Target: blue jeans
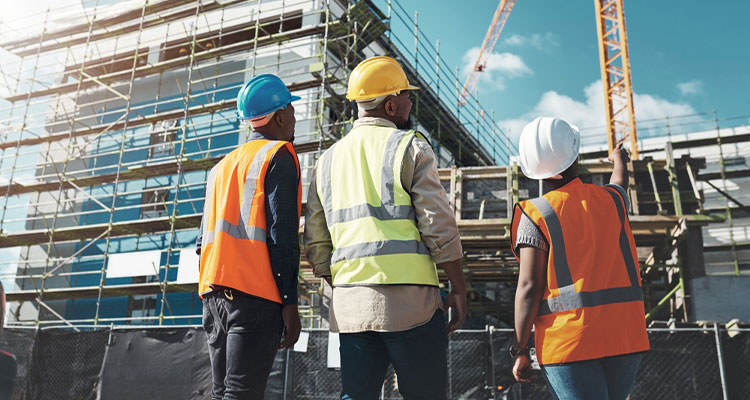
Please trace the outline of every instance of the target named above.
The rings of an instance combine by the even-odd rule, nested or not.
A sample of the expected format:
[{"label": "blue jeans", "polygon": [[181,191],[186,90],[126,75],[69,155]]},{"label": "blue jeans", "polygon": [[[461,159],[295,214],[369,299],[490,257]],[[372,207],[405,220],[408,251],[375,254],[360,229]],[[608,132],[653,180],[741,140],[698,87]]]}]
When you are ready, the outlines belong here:
[{"label": "blue jeans", "polygon": [[446,399],[447,385],[447,347],[448,341],[446,328],[442,311],[438,309],[431,320],[425,324],[405,331],[393,332],[376,332],[370,331],[358,333],[340,334],[341,375],[342,379],[342,399],[367,400],[379,398],[389,363],[392,364],[397,376],[399,392],[406,399],[424,399],[435,400]]},{"label": "blue jeans", "polygon": [[203,326],[206,332],[212,371],[212,400],[263,399],[268,377],[272,369],[274,359],[279,347],[283,328],[283,321],[281,313],[282,305],[277,303],[232,290],[233,299],[227,298],[222,291],[216,291],[206,294],[203,299]]},{"label": "blue jeans", "polygon": [[541,366],[542,371],[548,386],[556,399],[564,400],[571,399],[594,399],[625,400],[632,389],[641,358],[641,353],[636,353],[602,358],[598,359],[560,364]]}]

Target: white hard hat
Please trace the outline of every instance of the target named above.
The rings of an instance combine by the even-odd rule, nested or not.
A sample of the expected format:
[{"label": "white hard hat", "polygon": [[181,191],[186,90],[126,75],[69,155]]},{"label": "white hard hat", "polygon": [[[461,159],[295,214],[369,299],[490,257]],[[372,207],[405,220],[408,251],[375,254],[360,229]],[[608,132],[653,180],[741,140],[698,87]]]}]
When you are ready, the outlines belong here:
[{"label": "white hard hat", "polygon": [[519,142],[519,157],[524,175],[533,179],[545,179],[562,173],[574,163],[578,156],[580,148],[580,133],[578,128],[561,119],[552,117],[537,117],[535,120],[525,126],[522,131]]}]

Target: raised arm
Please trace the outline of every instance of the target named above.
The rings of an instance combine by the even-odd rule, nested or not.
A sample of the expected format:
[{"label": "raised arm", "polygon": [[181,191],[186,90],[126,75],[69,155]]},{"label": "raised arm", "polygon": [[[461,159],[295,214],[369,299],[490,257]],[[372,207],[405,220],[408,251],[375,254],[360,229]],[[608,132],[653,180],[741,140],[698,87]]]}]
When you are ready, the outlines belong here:
[{"label": "raised arm", "polygon": [[614,168],[609,183],[618,185],[623,188],[628,189],[628,173],[627,164],[630,159],[627,150],[622,147],[620,143],[609,156],[609,160],[614,163]]}]

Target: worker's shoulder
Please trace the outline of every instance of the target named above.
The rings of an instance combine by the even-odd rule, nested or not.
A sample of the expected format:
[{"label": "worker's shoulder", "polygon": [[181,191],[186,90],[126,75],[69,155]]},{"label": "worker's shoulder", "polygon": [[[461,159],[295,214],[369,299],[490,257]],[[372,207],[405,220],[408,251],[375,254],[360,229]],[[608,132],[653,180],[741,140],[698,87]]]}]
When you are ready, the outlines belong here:
[{"label": "worker's shoulder", "polygon": [[338,144],[346,139],[348,135],[347,135],[340,139],[339,141],[332,144],[327,149],[323,150],[319,157],[318,156],[318,161],[319,161],[328,155],[331,155]]},{"label": "worker's shoulder", "polygon": [[[626,210],[629,208],[629,200],[627,190],[618,184],[610,183],[603,185],[584,183],[584,187],[588,189],[588,196],[601,200],[594,203],[595,204],[606,204],[609,206],[616,206],[619,204],[623,204]],[[614,200],[614,204],[610,201],[603,201],[607,199]]]},{"label": "worker's shoulder", "polygon": [[278,148],[274,154],[274,158],[283,157],[291,159],[293,158],[292,154],[289,150],[286,145],[283,145]]},{"label": "worker's shoulder", "polygon": [[412,130],[409,132],[415,134],[415,141],[421,141],[426,143],[431,146],[430,140],[429,139],[426,134],[423,133],[416,130]]},{"label": "worker's shoulder", "polygon": [[432,145],[428,137],[423,133],[416,130],[408,130],[408,134],[414,135],[414,139],[412,141],[413,146],[422,151],[427,150],[432,151]]},{"label": "worker's shoulder", "polygon": [[629,209],[630,202],[627,190],[619,184],[609,183],[599,187],[603,190],[606,190],[611,197],[617,202],[617,200],[613,193],[617,193],[624,204],[625,209]]},{"label": "worker's shoulder", "polygon": [[289,150],[286,146],[280,146],[275,152],[272,156],[269,164],[272,167],[283,167],[286,169],[296,168],[295,156]]},{"label": "worker's shoulder", "polygon": [[623,187],[618,184],[612,183],[608,183],[603,185],[599,185],[591,183],[584,183],[584,186],[596,193],[604,195],[609,195],[614,192],[618,193],[622,196],[626,196],[627,192]]},{"label": "worker's shoulder", "polygon": [[236,149],[231,152],[226,154],[217,161],[211,169],[210,172],[215,172],[223,168],[226,168],[226,165],[231,162],[232,156],[234,152]]}]

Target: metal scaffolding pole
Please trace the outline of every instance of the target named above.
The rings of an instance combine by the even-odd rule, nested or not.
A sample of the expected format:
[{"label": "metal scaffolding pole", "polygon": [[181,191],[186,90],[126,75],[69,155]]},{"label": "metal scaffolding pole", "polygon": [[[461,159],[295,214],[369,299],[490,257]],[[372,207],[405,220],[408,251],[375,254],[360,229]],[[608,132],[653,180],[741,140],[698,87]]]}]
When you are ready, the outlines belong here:
[{"label": "metal scaffolding pole", "polygon": [[[109,232],[106,236],[104,255],[104,259],[102,263],[101,274],[94,318],[94,325],[98,325],[101,308],[102,294],[106,279],[107,263],[107,258],[109,254],[111,237],[111,232],[114,220],[115,212],[110,213],[108,226]],[[142,8],[140,21],[141,27],[138,31],[135,54],[132,65],[130,82],[127,97],[127,103],[125,109],[125,115],[129,115],[131,106],[132,93],[138,57],[137,57],[141,36],[143,31],[142,26],[144,19],[147,4],[149,0],[145,0]],[[117,170],[115,180],[113,184],[112,203],[111,209],[116,209],[116,205],[118,190],[119,178],[122,168],[123,157],[128,129],[126,118],[122,131]]]},{"label": "metal scaffolding pole", "polygon": [[176,183],[174,188],[175,192],[172,204],[172,214],[170,218],[170,226],[166,265],[164,271],[164,278],[162,282],[157,273],[157,277],[162,285],[162,292],[160,309],[159,314],[159,325],[163,325],[164,311],[165,306],[169,307],[166,294],[167,290],[168,273],[170,266],[170,258],[175,240],[175,220],[177,216],[179,192],[181,182],[183,178],[182,162],[185,151],[185,147],[188,130],[189,106],[192,93],[192,77],[195,64],[194,59],[196,44],[196,38],[202,1],[198,0],[195,13],[195,19],[193,27],[191,49],[191,61],[188,69],[187,86],[184,101],[185,105],[184,110],[183,126],[180,144],[180,155],[176,155],[177,165],[177,172]]}]

